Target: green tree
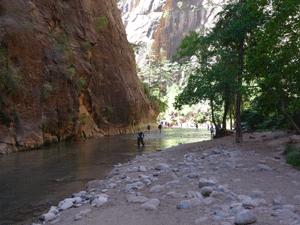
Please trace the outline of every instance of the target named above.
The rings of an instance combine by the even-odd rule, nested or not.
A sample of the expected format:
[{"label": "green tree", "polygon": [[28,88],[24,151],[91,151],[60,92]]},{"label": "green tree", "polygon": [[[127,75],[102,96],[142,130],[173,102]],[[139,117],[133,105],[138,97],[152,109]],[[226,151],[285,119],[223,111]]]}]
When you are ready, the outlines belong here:
[{"label": "green tree", "polygon": [[263,27],[258,27],[255,31],[255,37],[256,45],[251,47],[248,52],[247,63],[247,69],[251,75],[255,78],[261,89],[259,97],[259,102],[262,106],[264,111],[273,112],[277,109],[280,109],[282,113],[290,122],[298,133],[300,133],[299,125],[293,120],[293,115],[300,114],[300,74],[299,70],[300,66],[299,60],[300,38],[300,2],[289,0],[276,0],[270,1],[269,10],[264,10],[268,19]]}]

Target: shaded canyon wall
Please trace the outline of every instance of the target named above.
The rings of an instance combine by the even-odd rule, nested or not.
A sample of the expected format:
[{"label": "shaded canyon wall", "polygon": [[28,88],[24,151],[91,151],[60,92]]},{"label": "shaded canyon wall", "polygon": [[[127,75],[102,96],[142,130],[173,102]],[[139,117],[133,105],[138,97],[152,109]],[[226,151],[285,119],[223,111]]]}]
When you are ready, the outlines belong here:
[{"label": "shaded canyon wall", "polygon": [[128,43],[120,12],[114,0],[1,0],[0,5],[0,142],[0,148],[9,148],[14,150],[37,147],[49,142],[56,142],[84,137],[100,137],[104,135],[131,132],[133,127],[155,120],[154,114],[136,74],[135,57]]}]

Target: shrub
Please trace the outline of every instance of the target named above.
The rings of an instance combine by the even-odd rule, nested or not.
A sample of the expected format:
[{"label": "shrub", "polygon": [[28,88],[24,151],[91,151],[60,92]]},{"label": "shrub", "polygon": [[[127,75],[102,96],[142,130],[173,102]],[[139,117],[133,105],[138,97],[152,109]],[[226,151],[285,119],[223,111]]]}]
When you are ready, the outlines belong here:
[{"label": "shrub", "polygon": [[264,119],[262,115],[256,111],[250,110],[246,110],[242,112],[241,113],[241,118],[242,122],[246,123],[252,130],[258,126],[263,123],[263,119]]},{"label": "shrub", "polygon": [[291,165],[299,169],[300,169],[300,148],[297,148],[296,147],[292,148],[294,150],[292,150],[287,154],[286,159],[286,163]]},{"label": "shrub", "polygon": [[279,116],[274,113],[275,114],[273,114],[262,123],[261,128],[264,129],[279,129],[283,127],[285,126],[283,125],[285,125],[287,121],[285,117],[281,115],[279,115]]},{"label": "shrub", "polygon": [[99,31],[104,27],[108,25],[109,21],[107,18],[103,17],[95,17],[94,20],[95,27],[96,31]]},{"label": "shrub", "polygon": [[287,155],[292,152],[297,150],[297,147],[293,146],[289,144],[289,145],[286,146],[284,150],[284,154]]}]

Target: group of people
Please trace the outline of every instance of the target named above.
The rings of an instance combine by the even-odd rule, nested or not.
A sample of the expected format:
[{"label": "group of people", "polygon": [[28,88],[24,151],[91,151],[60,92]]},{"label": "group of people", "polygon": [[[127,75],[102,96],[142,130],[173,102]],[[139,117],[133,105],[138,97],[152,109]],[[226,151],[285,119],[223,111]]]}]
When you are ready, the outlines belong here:
[{"label": "group of people", "polygon": [[[138,134],[137,143],[139,148],[141,144],[144,146],[144,140],[143,142],[144,137],[144,133],[140,131],[141,132],[136,133]],[[209,128],[211,135],[212,140],[214,136],[214,128],[212,125],[210,128],[208,124],[208,130]],[[161,122],[158,126],[158,130],[160,134],[162,130],[162,123]],[[147,130],[150,132],[151,127],[150,127],[149,123],[147,126]],[[196,124],[196,129],[198,129],[198,124]]]}]

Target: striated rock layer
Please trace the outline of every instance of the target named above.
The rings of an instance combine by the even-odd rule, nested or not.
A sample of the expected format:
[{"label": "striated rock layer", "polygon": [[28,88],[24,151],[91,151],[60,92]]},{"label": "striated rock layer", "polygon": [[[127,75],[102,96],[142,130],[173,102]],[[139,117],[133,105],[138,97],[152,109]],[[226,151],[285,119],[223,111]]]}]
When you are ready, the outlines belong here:
[{"label": "striated rock layer", "polygon": [[[161,48],[166,50],[168,60],[176,53],[176,49],[179,45],[182,39],[191,31],[200,31],[204,32],[206,28],[211,28],[217,14],[226,0],[187,0],[183,1],[179,0],[146,0],[142,1],[138,0],[125,0],[119,2],[119,7],[122,12],[122,19],[125,24],[129,42],[137,44],[146,43],[146,45],[153,44],[154,49],[158,52]],[[136,57],[137,63],[140,67],[144,66],[146,57],[146,48],[144,45],[139,51]]]},{"label": "striated rock layer", "polygon": [[129,46],[119,10],[114,0],[30,0],[1,0],[0,6],[0,142],[19,149],[37,147],[49,142],[57,142],[74,138],[86,137],[96,137],[132,131],[132,128],[154,120],[154,114],[136,74],[134,54]]}]

